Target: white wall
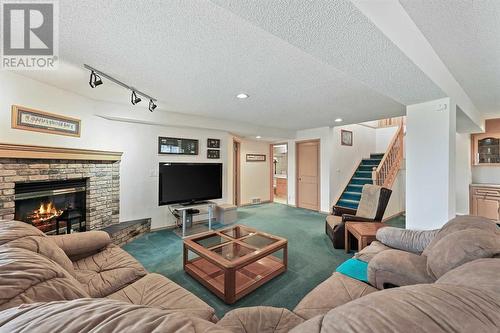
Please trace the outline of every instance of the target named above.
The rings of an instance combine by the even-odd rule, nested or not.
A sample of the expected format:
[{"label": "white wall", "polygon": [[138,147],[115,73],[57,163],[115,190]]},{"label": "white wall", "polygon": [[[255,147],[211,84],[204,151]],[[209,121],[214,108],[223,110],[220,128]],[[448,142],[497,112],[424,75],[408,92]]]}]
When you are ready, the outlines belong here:
[{"label": "white wall", "polygon": [[[228,181],[228,153],[231,149],[228,145],[230,137],[227,132],[211,130],[179,128],[110,121],[94,115],[104,111],[121,111],[124,116],[131,113],[149,113],[146,107],[134,107],[94,101],[3,70],[0,74],[0,142],[5,143],[27,144],[115,151],[123,151],[120,173],[120,221],[132,219],[151,217],[153,229],[171,225],[174,221],[166,206],[158,207],[158,166],[160,162],[173,161],[220,162],[224,164],[223,174],[223,201],[229,201],[232,183]],[[10,108],[12,104],[17,104],[59,114],[80,118],[82,122],[82,136],[78,138],[11,129],[11,121]],[[198,139],[200,144],[198,156],[166,156],[157,154],[157,136],[171,136]],[[221,138],[221,160],[206,160],[206,138]]]},{"label": "white wall", "polygon": [[434,229],[440,227],[451,218],[455,216],[456,203],[455,182],[455,173],[456,163],[455,156],[456,134],[456,106],[447,98],[438,100],[407,106],[406,159],[406,226],[410,229]]},{"label": "white wall", "polygon": [[[371,153],[376,153],[376,129],[369,127],[355,124],[355,125],[338,126],[333,128],[333,146],[331,151],[332,161],[331,189],[330,190],[331,200],[330,205],[339,198],[360,162],[364,158],[369,158]],[[353,146],[348,146],[341,145],[341,130],[353,131]]]},{"label": "white wall", "polygon": [[[469,186],[472,181],[472,175],[470,159],[471,153],[471,147],[470,134],[461,134],[457,133],[456,136],[456,213],[463,215],[469,214]],[[500,176],[496,179],[500,179]]]},{"label": "white wall", "polygon": [[393,138],[399,127],[398,126],[395,126],[391,127],[385,127],[376,129],[375,134],[376,132],[376,144],[375,151],[373,152],[380,153],[385,153],[390,143]]},{"label": "white wall", "polygon": [[[261,201],[270,201],[270,160],[269,162],[270,142],[255,141],[244,139],[241,142],[241,162],[240,169],[241,183],[240,181],[241,204],[243,205],[252,203],[252,199],[256,198],[260,198]],[[266,154],[266,162],[246,162],[246,154]]]}]

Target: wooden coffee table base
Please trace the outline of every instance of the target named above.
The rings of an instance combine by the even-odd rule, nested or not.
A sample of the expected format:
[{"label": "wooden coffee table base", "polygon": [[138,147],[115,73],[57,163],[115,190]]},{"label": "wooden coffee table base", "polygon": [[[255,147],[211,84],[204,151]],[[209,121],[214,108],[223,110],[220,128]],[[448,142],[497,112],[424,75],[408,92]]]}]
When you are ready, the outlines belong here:
[{"label": "wooden coffee table base", "polygon": [[362,250],[363,248],[367,246],[376,239],[376,233],[378,229],[388,226],[386,224],[379,222],[346,222],[345,227],[345,249],[346,253],[349,253],[351,248],[350,239],[350,234],[356,238],[358,242],[358,251]]}]

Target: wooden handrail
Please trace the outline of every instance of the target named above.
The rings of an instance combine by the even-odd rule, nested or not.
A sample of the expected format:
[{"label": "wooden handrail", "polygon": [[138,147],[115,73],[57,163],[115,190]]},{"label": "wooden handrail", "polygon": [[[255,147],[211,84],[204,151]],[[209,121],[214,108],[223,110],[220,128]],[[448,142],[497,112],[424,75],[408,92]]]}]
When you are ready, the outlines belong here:
[{"label": "wooden handrail", "polygon": [[403,158],[403,125],[401,124],[395,134],[389,145],[387,150],[377,168],[372,171],[373,183],[387,188],[391,188],[394,182],[402,162]]}]

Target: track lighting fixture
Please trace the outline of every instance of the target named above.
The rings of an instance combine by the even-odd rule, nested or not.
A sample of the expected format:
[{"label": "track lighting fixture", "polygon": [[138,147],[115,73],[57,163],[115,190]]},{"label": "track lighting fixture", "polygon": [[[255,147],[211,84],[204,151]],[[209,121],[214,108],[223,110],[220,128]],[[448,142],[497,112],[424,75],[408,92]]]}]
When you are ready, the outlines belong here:
[{"label": "track lighting fixture", "polygon": [[131,91],[132,92],[131,97],[131,104],[135,105],[143,100],[139,96],[139,95],[143,97],[147,100],[149,100],[149,106],[148,108],[150,112],[153,112],[157,107],[156,103],[154,103],[158,100],[138,90],[137,89],[122,82],[99,70],[92,67],[84,63],[84,68],[85,68],[91,71],[90,76],[89,85],[93,88],[103,83],[101,77],[101,76],[106,79]]},{"label": "track lighting fixture", "polygon": [[157,106],[152,99],[150,99],[149,104],[149,111],[151,112],[155,111],[154,110]]},{"label": "track lighting fixture", "polygon": [[90,84],[91,88],[95,88],[95,87],[100,85],[103,83],[102,80],[99,75],[96,74],[95,71],[91,71],[89,82],[89,86]]},{"label": "track lighting fixture", "polygon": [[134,91],[132,91],[131,99],[131,103],[134,105],[135,105],[140,102],[141,102],[141,98],[137,97],[136,92]]}]

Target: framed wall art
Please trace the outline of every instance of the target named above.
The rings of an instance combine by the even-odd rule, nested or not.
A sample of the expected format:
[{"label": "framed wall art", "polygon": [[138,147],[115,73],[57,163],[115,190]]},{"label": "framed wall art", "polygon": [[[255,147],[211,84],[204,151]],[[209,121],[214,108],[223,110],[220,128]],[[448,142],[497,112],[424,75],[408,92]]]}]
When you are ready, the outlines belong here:
[{"label": "framed wall art", "polygon": [[220,148],[220,139],[214,139],[208,138],[207,141],[207,148]]},{"label": "framed wall art", "polygon": [[266,155],[264,154],[246,154],[246,161],[249,162],[265,162],[266,160]]},{"label": "framed wall art", "polygon": [[12,128],[15,129],[33,131],[51,134],[80,137],[81,133],[81,120],[79,119],[68,117],[46,112],[25,107],[17,105],[12,105]]},{"label": "framed wall art", "polygon": [[341,131],[341,145],[352,146],[353,144],[353,135],[352,131],[342,130]]}]

